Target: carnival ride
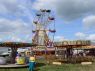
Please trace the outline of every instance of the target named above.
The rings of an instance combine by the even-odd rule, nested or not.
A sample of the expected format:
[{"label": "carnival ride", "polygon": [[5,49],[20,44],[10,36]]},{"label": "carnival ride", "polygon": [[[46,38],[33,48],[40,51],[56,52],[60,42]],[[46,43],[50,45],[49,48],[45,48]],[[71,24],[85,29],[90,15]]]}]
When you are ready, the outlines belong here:
[{"label": "carnival ride", "polygon": [[[1,42],[0,45],[0,47],[9,48],[11,48],[10,61],[11,64],[14,64],[15,62],[16,55],[17,51],[18,48],[31,47],[36,46],[36,44],[28,43],[16,42]],[[2,58],[0,60],[2,65],[3,64],[8,64],[6,63],[4,58]],[[2,61],[2,59],[3,59],[3,60]]]},{"label": "carnival ride", "polygon": [[[90,46],[91,45],[91,42],[89,40],[63,41],[62,42],[55,42],[54,45],[56,49],[55,49],[56,53],[54,53],[58,55],[59,54],[59,55],[64,55],[62,56],[63,58],[70,58],[73,57],[74,54],[74,50],[82,50],[86,48],[88,49],[88,46]],[[76,54],[78,54],[77,52]],[[77,51],[78,52],[78,51]],[[63,52],[63,53],[62,53]]]},{"label": "carnival ride", "polygon": [[[33,28],[32,33],[33,31],[33,36],[32,43],[36,44],[35,43],[38,45],[34,48],[36,50],[34,51],[38,51],[36,53],[39,51],[40,53],[37,53],[40,54],[42,52],[43,52],[43,54],[47,52],[48,52],[50,51],[46,49],[49,48],[47,49],[51,48],[50,49],[54,48],[54,44],[53,46],[54,40],[54,35],[56,31],[55,28],[55,19],[53,15],[51,14],[54,14],[50,11],[52,10],[40,9],[41,10],[37,12],[33,22]],[[50,35],[51,33],[52,35],[53,36]],[[41,49],[42,51],[41,52],[40,51]]]}]

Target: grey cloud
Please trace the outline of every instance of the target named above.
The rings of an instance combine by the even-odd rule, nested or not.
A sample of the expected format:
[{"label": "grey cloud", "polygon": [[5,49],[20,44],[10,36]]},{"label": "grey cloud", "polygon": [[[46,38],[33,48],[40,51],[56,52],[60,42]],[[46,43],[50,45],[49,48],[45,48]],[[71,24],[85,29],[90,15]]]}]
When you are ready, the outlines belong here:
[{"label": "grey cloud", "polygon": [[0,19],[0,32],[27,32],[31,31],[31,26],[29,25],[25,25],[28,23],[26,23],[21,20],[12,20],[4,19]]},{"label": "grey cloud", "polygon": [[83,17],[89,14],[94,14],[95,10],[95,3],[94,5],[95,1],[95,0],[84,0],[86,1],[82,0],[44,0],[46,1],[42,0],[37,0],[34,5],[35,5],[36,10],[38,8],[39,9],[40,8],[44,8],[45,7],[50,8],[56,10],[56,12],[58,15],[59,16],[65,20],[65,21],[69,21],[77,19],[81,17]]},{"label": "grey cloud", "polygon": [[58,5],[60,5],[55,7],[57,7],[56,10],[57,8],[57,13],[62,17],[67,20],[71,20],[76,19],[80,17],[82,17],[88,14],[93,13],[95,12],[95,6],[94,2],[95,4],[95,0],[85,0],[87,1],[79,0],[65,0],[58,2],[57,6]]},{"label": "grey cloud", "polygon": [[[22,12],[21,10],[25,11],[23,10],[25,9],[29,10],[27,9],[31,7],[29,7],[32,2],[30,0],[26,1],[28,0],[19,0],[21,1],[17,0],[6,0],[8,1],[4,0],[0,0],[0,5],[2,8],[0,10],[1,12],[10,13],[16,13],[21,11]],[[7,9],[5,11],[2,9]],[[31,2],[31,3],[30,4],[30,2]]]},{"label": "grey cloud", "polygon": [[[32,42],[32,36],[31,32],[29,33],[21,33],[23,32],[18,33],[8,32],[0,32],[0,42],[6,42],[7,41],[12,42],[10,41],[17,42]],[[30,40],[30,38],[31,38],[31,39]]]},{"label": "grey cloud", "polygon": [[92,15],[85,17],[82,22],[83,22],[84,26],[86,26],[86,28],[91,29],[91,28],[94,29],[95,27],[95,15]]},{"label": "grey cloud", "polygon": [[22,17],[26,17],[29,22],[31,22],[32,16],[32,11],[31,13],[32,7],[32,1],[30,0],[0,0],[0,13],[1,15],[5,15],[14,16],[18,19],[18,18],[23,19]]}]

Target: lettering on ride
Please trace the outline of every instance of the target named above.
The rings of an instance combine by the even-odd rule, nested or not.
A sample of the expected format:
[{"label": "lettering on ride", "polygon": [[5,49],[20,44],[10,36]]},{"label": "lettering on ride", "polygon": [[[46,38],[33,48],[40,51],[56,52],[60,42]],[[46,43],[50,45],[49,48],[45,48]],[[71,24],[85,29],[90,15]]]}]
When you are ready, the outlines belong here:
[{"label": "lettering on ride", "polygon": [[71,45],[90,45],[92,43],[88,40],[78,40],[74,41],[66,41],[58,42],[54,42],[54,46],[58,46]]}]

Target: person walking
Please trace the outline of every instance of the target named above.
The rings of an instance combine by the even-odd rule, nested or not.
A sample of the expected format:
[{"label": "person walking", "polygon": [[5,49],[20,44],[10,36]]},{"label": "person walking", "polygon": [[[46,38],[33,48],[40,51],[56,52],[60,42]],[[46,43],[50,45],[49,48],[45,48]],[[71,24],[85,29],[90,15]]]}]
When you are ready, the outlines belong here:
[{"label": "person walking", "polygon": [[35,56],[33,55],[31,55],[29,59],[29,71],[34,71],[35,65]]}]

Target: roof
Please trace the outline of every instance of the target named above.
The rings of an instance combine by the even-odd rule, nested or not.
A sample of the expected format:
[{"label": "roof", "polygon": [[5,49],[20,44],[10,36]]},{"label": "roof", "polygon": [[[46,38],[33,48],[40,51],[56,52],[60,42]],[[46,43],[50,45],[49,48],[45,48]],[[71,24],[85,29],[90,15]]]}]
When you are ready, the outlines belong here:
[{"label": "roof", "polygon": [[36,46],[36,44],[30,43],[17,42],[0,42],[0,47],[11,47],[15,48],[16,46],[16,48],[25,47],[29,47]]},{"label": "roof", "polygon": [[77,49],[95,49],[95,45],[90,45],[92,46],[83,46],[79,48],[74,48]]}]

